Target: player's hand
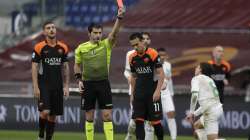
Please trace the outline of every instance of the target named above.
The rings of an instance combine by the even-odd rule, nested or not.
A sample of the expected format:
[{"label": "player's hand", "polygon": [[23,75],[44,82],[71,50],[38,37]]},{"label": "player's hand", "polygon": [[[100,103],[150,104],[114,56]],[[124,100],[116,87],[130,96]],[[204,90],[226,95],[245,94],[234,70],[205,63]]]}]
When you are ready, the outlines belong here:
[{"label": "player's hand", "polygon": [[38,87],[34,87],[34,96],[36,99],[40,99],[40,89]]},{"label": "player's hand", "polygon": [[124,17],[126,9],[125,11],[125,7],[121,7],[123,8],[119,8],[118,11],[117,17],[122,18]]},{"label": "player's hand", "polygon": [[194,114],[190,113],[188,113],[185,119],[190,123],[193,124],[194,120]]},{"label": "player's hand", "polygon": [[153,95],[153,102],[155,102],[159,100],[160,100],[161,94],[160,96],[160,92],[155,91]]},{"label": "player's hand", "polygon": [[80,94],[83,95],[84,89],[83,81],[79,81],[78,84]]},{"label": "player's hand", "polygon": [[63,90],[64,90],[64,96],[66,100],[68,99],[69,95],[69,87],[67,86],[65,86]]}]

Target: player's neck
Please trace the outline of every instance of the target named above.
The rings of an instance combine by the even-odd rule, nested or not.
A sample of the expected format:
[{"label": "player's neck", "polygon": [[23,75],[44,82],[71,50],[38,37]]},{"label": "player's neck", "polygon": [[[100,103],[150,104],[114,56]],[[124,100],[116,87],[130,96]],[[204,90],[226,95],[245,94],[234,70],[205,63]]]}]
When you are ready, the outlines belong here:
[{"label": "player's neck", "polygon": [[47,44],[50,46],[54,46],[58,43],[57,42],[56,38],[51,39],[47,37],[46,40]]},{"label": "player's neck", "polygon": [[214,59],[214,63],[217,65],[220,65],[222,60],[220,59]]}]

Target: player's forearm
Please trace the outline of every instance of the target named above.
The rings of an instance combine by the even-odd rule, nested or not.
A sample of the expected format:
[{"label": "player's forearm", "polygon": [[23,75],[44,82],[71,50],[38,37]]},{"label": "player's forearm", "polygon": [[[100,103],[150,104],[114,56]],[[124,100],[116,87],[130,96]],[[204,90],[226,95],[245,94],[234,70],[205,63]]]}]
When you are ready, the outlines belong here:
[{"label": "player's forearm", "polygon": [[200,107],[196,110],[195,110],[193,114],[195,115],[193,116],[198,116],[202,114],[204,111],[202,107]]},{"label": "player's forearm", "polygon": [[191,97],[190,110],[191,113],[194,113],[198,99],[198,92],[193,92]]},{"label": "player's forearm", "polygon": [[164,73],[162,68],[158,68],[157,70],[159,74],[159,79],[158,79],[156,91],[160,93],[161,90],[164,82],[164,77],[165,79]]},{"label": "player's forearm", "polygon": [[33,62],[32,63],[32,80],[33,86],[34,88],[38,88],[38,64]]},{"label": "player's forearm", "polygon": [[136,81],[136,78],[133,76],[131,76],[131,84],[130,82],[131,86],[131,94],[135,95],[134,94]]},{"label": "player's forearm", "polygon": [[68,62],[65,62],[64,65],[64,86],[67,87],[69,86],[70,76],[69,77],[70,73],[69,66]]}]

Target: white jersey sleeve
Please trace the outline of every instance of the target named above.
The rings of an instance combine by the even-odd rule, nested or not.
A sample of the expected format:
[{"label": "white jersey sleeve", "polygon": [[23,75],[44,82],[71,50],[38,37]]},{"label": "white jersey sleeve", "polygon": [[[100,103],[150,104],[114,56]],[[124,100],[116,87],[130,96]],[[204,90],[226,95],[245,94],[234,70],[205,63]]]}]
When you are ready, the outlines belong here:
[{"label": "white jersey sleeve", "polygon": [[169,94],[173,96],[174,95],[173,84],[172,78],[171,75],[172,77],[171,68],[171,64],[169,62],[165,61],[164,61],[163,65],[163,69],[166,79],[165,77],[164,84],[166,84],[166,87],[165,92],[171,93]]},{"label": "white jersey sleeve", "polygon": [[129,61],[129,55],[133,53],[135,51],[133,50],[129,51],[128,51],[126,55],[126,59],[125,66],[124,75],[128,80],[128,78],[131,74],[130,66]]},{"label": "white jersey sleeve", "polygon": [[200,87],[199,86],[199,80],[197,76],[195,77],[193,77],[191,81],[191,93],[198,92],[199,92]]}]

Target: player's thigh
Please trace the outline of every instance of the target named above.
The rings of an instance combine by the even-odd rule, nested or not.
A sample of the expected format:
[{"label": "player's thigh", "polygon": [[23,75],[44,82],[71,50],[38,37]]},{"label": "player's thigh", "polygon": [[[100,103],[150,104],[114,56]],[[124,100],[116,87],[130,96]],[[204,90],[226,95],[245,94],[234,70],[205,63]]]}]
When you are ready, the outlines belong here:
[{"label": "player's thigh", "polygon": [[86,81],[84,81],[84,90],[81,101],[81,106],[83,110],[87,110],[86,111],[95,109],[96,100],[97,96],[96,95],[95,86],[92,82]]},{"label": "player's thigh", "polygon": [[113,107],[112,100],[112,96],[110,84],[108,80],[105,80],[101,81],[96,84],[97,98],[98,104],[100,109],[112,109]]},{"label": "player's thigh", "polygon": [[61,87],[60,89],[52,90],[50,96],[51,101],[50,106],[50,115],[63,115],[63,90]]},{"label": "player's thigh", "polygon": [[161,100],[159,100],[155,102],[151,101],[153,100],[148,100],[147,105],[147,110],[148,108],[147,112],[148,120],[151,121],[155,121],[162,120],[162,107]]},{"label": "player's thigh", "polygon": [[175,110],[175,109],[174,105],[173,100],[170,94],[162,94],[161,96],[162,110],[164,114],[167,114],[169,112],[174,112]]},{"label": "player's thigh", "polygon": [[145,116],[147,107],[145,105],[145,101],[140,99],[136,99],[138,100],[134,100],[133,103],[133,107],[132,118],[135,119],[146,119]]}]

